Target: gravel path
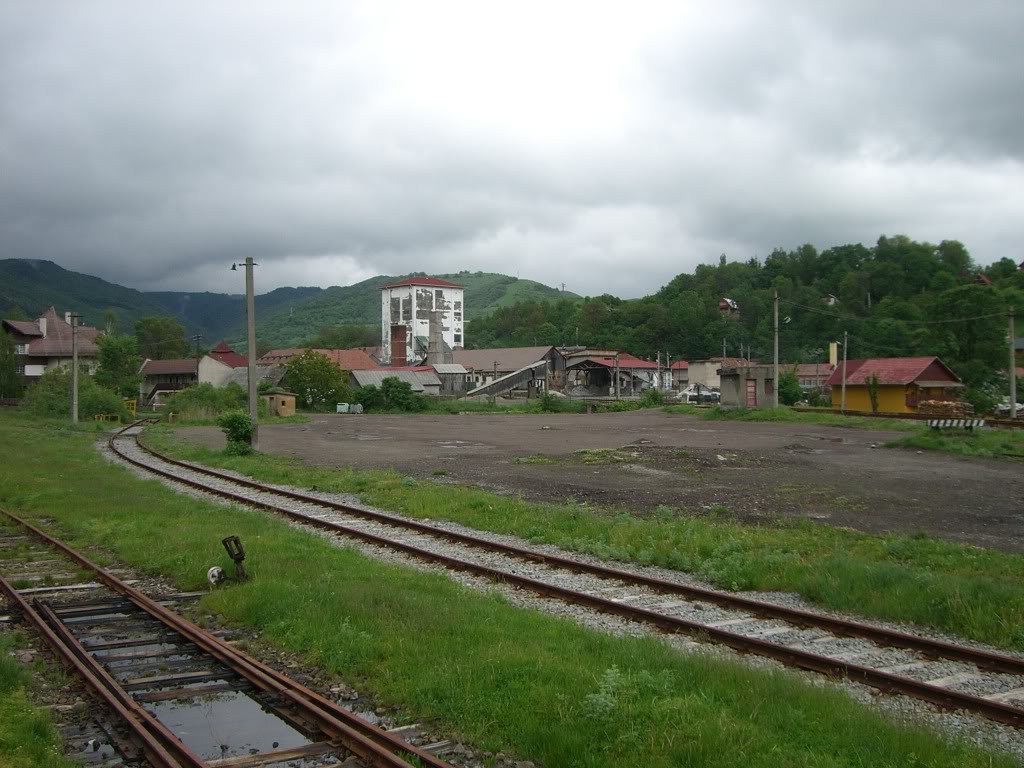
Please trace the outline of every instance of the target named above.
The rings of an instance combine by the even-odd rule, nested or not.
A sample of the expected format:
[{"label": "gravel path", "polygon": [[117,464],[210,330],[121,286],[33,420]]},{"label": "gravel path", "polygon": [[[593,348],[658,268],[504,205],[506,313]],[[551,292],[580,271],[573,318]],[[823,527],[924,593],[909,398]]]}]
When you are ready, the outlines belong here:
[{"label": "gravel path", "polygon": [[[999,696],[1006,704],[1024,705],[1024,676],[991,673],[961,662],[928,659],[913,651],[882,647],[864,639],[836,637],[823,630],[803,628],[706,603],[658,593],[647,588],[521,560],[345,514],[317,504],[300,502],[166,464],[144,452],[131,440],[122,440],[118,446],[132,458],[221,490],[227,490],[257,502],[272,504],[321,520],[394,539],[436,553],[646,609],[849,662],[886,671],[981,696]],[[452,571],[398,552],[297,523],[292,523],[339,545],[351,546],[376,559],[441,573],[474,589],[500,592],[514,604],[567,617],[590,627],[617,634],[657,636],[682,651],[736,657],[730,649],[679,635],[667,636],[652,627],[544,597],[478,576]],[[899,716],[909,716],[929,724],[942,733],[1009,752],[1024,760],[1024,733],[972,714],[940,710],[920,700],[899,696],[880,695],[879,691],[846,681],[833,683],[814,673],[799,673],[818,685],[839,685],[860,701],[869,702]],[[548,546],[535,546],[514,537],[485,533],[449,523],[427,521],[435,527],[586,562],[601,561]],[[622,569],[683,584],[707,587],[686,575],[665,569],[616,565]],[[810,609],[798,596],[775,593],[756,596],[768,603]],[[346,495],[301,490],[308,495],[359,507],[358,501]],[[916,627],[896,627],[921,636],[965,644],[962,640]],[[170,481],[164,482],[177,490],[224,504],[223,500]],[[759,657],[741,657],[755,666],[777,666],[777,662]],[[135,469],[142,476],[153,477]]]}]

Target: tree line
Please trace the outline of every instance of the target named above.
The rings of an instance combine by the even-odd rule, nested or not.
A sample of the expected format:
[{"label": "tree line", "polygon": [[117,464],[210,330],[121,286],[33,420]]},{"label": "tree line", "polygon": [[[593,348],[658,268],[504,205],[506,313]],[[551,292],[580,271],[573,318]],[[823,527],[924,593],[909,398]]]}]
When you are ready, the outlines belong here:
[{"label": "tree line", "polygon": [[[790,363],[828,361],[828,343],[849,336],[849,358],[938,355],[968,384],[968,398],[983,410],[1006,386],[1008,307],[1024,308],[1024,273],[1007,257],[981,270],[961,242],[948,240],[936,245],[902,236],[882,237],[870,248],[860,244],[836,246],[820,252],[810,244],[791,251],[776,249],[764,260],[731,261],[723,254],[717,264],[698,266],[693,273],[680,274],[652,296],[630,301],[604,295],[578,301],[522,302],[469,321],[465,338],[472,348],[538,345],[573,345],[617,349],[653,359],[659,351],[675,359],[703,359],[723,354],[771,360],[773,290],[780,296],[780,360]],[[720,310],[723,297],[735,301],[738,311]]]}]

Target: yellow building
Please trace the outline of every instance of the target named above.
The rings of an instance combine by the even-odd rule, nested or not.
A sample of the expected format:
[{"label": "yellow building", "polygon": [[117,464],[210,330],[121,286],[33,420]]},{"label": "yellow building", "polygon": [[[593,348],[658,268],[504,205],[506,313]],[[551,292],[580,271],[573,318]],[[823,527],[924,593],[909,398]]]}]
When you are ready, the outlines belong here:
[{"label": "yellow building", "polygon": [[[846,390],[845,410],[854,412],[915,413],[920,402],[927,400],[958,400],[958,390],[964,386],[959,378],[937,357],[906,357],[851,360],[845,362]],[[842,386],[845,364],[841,362],[826,382],[831,387],[833,408],[842,408]],[[871,381],[877,378],[877,407],[873,407],[871,400]]]}]

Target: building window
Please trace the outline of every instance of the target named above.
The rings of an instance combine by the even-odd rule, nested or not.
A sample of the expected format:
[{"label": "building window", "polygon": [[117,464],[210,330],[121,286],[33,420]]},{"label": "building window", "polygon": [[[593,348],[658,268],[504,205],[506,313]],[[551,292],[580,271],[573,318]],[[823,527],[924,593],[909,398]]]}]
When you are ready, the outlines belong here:
[{"label": "building window", "polygon": [[462,340],[462,334],[458,333],[454,334],[454,342],[457,344],[461,344]]},{"label": "building window", "polygon": [[19,355],[28,355],[28,344],[15,344],[15,353]]},{"label": "building window", "polygon": [[17,364],[19,365],[16,365],[16,374],[19,375],[25,375],[25,365],[21,364]]}]

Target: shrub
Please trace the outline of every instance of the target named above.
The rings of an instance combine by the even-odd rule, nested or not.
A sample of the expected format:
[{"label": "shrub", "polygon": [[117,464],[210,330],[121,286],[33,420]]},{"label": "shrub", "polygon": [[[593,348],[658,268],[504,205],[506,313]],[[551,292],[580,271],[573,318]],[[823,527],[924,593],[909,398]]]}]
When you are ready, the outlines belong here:
[{"label": "shrub", "polygon": [[779,402],[783,405],[792,406],[799,402],[803,397],[803,392],[796,375],[791,371],[780,374],[778,383],[779,391]]},{"label": "shrub", "polygon": [[[26,393],[25,402],[29,411],[38,416],[59,417],[63,418],[70,417],[72,376],[69,368],[59,367],[47,371]],[[99,386],[84,369],[80,369],[78,395],[78,411],[80,419],[90,419],[97,415],[114,415],[124,418],[128,414],[121,397],[116,393]]]},{"label": "shrub", "polygon": [[216,421],[222,429],[227,439],[227,445],[225,452],[231,455],[245,455],[252,452],[251,441],[253,430],[253,422],[247,412],[240,410],[233,410],[222,414]]},{"label": "shrub", "polygon": [[428,402],[424,396],[413,392],[410,384],[395,377],[385,377],[380,388],[372,385],[359,388],[354,395],[354,400],[362,405],[365,411],[384,411],[417,412],[428,409]]},{"label": "shrub", "polygon": [[[238,384],[231,381],[227,386],[218,388],[209,383],[204,383],[192,386],[178,392],[168,398],[166,402],[166,411],[175,413],[181,421],[200,421],[217,419],[221,415],[230,411],[247,408],[247,391]],[[258,404],[261,415],[266,407],[261,399]]]},{"label": "shrub", "polygon": [[660,407],[664,401],[663,393],[659,389],[651,388],[643,391],[640,400],[640,406],[644,408]]}]

